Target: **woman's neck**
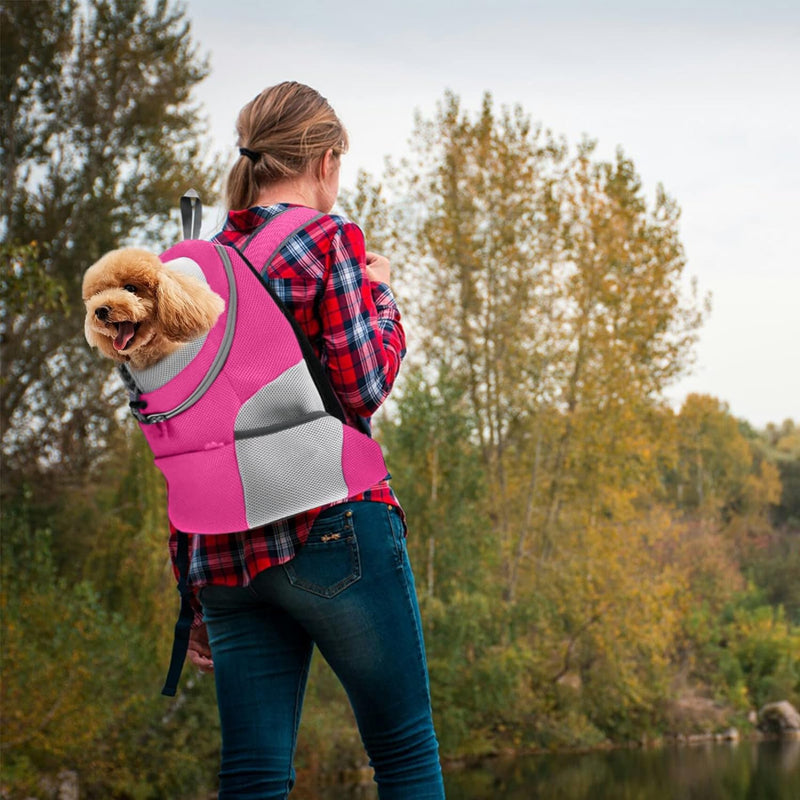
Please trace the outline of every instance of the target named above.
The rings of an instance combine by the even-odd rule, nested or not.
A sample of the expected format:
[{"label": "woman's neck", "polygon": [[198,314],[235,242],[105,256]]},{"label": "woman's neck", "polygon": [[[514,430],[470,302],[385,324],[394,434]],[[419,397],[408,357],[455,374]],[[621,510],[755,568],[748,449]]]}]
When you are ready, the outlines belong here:
[{"label": "woman's neck", "polygon": [[282,203],[300,205],[315,208],[317,199],[315,189],[305,181],[294,181],[278,182],[262,189],[256,200],[256,205],[267,206]]}]

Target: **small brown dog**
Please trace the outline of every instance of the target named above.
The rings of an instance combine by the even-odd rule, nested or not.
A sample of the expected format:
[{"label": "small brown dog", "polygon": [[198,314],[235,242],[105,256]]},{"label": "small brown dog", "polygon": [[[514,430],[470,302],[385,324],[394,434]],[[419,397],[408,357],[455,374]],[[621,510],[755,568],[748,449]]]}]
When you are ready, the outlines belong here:
[{"label": "small brown dog", "polygon": [[139,248],[123,248],[106,254],[86,271],[83,281],[83,300],[86,308],[85,333],[87,341],[104,355],[118,362],[129,362],[135,369],[143,369],[152,365],[185,343],[197,338],[210,330],[224,310],[225,302],[200,279],[168,267],[154,254]]}]

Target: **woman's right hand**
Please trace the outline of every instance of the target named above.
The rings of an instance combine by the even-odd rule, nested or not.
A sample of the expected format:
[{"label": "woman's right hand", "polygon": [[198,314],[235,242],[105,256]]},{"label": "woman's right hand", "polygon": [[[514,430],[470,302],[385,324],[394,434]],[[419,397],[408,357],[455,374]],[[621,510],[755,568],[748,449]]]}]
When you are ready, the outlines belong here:
[{"label": "woman's right hand", "polygon": [[187,655],[192,664],[202,672],[209,673],[213,671],[214,667],[208,637],[206,626],[203,624],[199,626],[191,629]]},{"label": "woman's right hand", "polygon": [[388,285],[390,281],[390,263],[387,258],[378,254],[366,251],[366,272],[368,277],[371,281],[383,283]]}]

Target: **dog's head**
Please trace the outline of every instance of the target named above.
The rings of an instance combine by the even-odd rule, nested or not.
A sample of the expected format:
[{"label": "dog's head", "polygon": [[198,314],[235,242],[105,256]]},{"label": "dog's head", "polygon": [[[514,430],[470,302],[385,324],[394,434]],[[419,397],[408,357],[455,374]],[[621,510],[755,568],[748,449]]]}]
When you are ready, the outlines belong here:
[{"label": "dog's head", "polygon": [[169,268],[154,254],[138,248],[125,248],[109,252],[87,270],[83,280],[83,298],[86,309],[85,334],[88,342],[106,356],[119,362],[128,362],[140,369],[153,364],[183,343],[193,340],[210,330],[224,309],[224,301],[201,280]]}]

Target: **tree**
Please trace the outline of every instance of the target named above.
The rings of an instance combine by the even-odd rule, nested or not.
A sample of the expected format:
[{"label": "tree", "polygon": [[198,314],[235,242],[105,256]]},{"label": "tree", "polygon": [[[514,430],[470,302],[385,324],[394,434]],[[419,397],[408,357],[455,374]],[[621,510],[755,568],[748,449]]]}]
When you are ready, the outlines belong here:
[{"label": "tree", "polygon": [[[3,786],[7,790],[35,794],[40,774],[68,767],[78,770],[90,796],[176,796],[210,780],[209,765],[195,750],[214,753],[216,735],[211,684],[184,685],[184,700],[166,715],[159,691],[177,599],[167,555],[162,481],[129,420],[118,413],[126,400],[109,364],[90,351],[83,338],[82,272],[105,251],[134,242],[156,249],[179,236],[179,225],[169,219],[180,195],[191,185],[209,199],[218,169],[206,165],[202,138],[206,127],[191,92],[208,71],[206,59],[198,55],[183,11],[170,0],[40,0],[36,2],[0,0],[0,76],[3,125],[0,133],[1,197],[0,354],[3,364],[0,392],[3,470],[2,607],[7,630],[3,651]],[[196,719],[191,758],[187,757],[187,715]]]},{"label": "tree", "polygon": [[740,433],[737,422],[718,399],[705,395],[692,394],[687,397],[676,420],[679,460],[675,473],[669,477],[676,503],[687,510],[707,508],[722,509],[734,503],[744,490],[747,477],[751,472],[753,456],[747,441]]},{"label": "tree", "polygon": [[770,424],[762,436],[766,441],[766,456],[779,468],[783,490],[780,504],[775,510],[775,520],[780,525],[784,525],[791,529],[800,530],[800,426],[790,419],[786,419],[781,425]]},{"label": "tree", "polygon": [[[661,399],[663,389],[689,365],[703,304],[683,291],[684,256],[678,233],[679,209],[660,187],[649,204],[632,163],[620,150],[612,162],[597,161],[590,140],[573,149],[533,123],[520,108],[496,110],[487,94],[477,115],[463,110],[456,95],[447,93],[433,120],[417,119],[412,159],[394,167],[388,185],[400,262],[398,281],[410,329],[414,331],[416,370],[406,371],[397,421],[385,434],[403,466],[395,476],[406,492],[410,519],[417,521],[416,563],[434,567],[423,587],[434,694],[447,708],[448,743],[493,737],[499,724],[513,740],[598,742],[607,735],[624,736],[655,722],[670,680],[670,654],[681,631],[685,581],[662,555],[676,536],[661,481],[665,463],[674,463],[671,418]],[[461,536],[473,533],[481,540],[465,546]],[[492,688],[476,698],[474,685]],[[446,591],[448,575],[458,576]],[[477,556],[482,569],[470,570]]]},{"label": "tree", "polygon": [[641,446],[647,432],[646,409],[659,402],[661,391],[687,367],[702,313],[696,298],[683,296],[682,277],[685,261],[678,233],[679,210],[660,188],[650,209],[631,161],[621,151],[611,163],[593,161],[594,143],[584,141],[571,156],[566,145],[532,123],[519,107],[496,112],[489,94],[475,118],[462,110],[457,96],[448,93],[432,121],[418,120],[414,144],[417,160],[397,167],[399,236],[415,266],[402,273],[416,287],[414,312],[424,333],[423,347],[429,362],[447,369],[468,400],[488,484],[490,516],[499,531],[508,599],[515,598],[522,570],[548,556],[563,524],[563,508],[586,501],[603,511],[601,495],[633,481],[631,464],[655,473]]},{"label": "tree", "polygon": [[442,374],[429,383],[420,367],[410,366],[405,375],[396,410],[381,428],[381,441],[386,451],[393,478],[392,483],[402,503],[413,509],[409,550],[423,598],[447,601],[460,592],[483,591],[489,584],[485,575],[494,571],[495,546],[493,533],[485,512],[486,492],[482,468],[472,438],[474,425],[467,413],[467,405],[457,386]]},{"label": "tree", "polygon": [[344,213],[360,226],[365,235],[367,249],[381,253],[388,252],[392,247],[391,237],[393,232],[389,220],[389,207],[383,193],[383,187],[380,182],[376,182],[372,175],[360,168],[356,178],[356,185],[352,191],[345,190],[341,192],[338,202]]},{"label": "tree", "polygon": [[[177,226],[169,224],[170,213],[183,191],[192,184],[206,194],[217,173],[202,162],[204,124],[190,91],[209,72],[206,60],[199,56],[182,11],[167,0],[158,0],[152,8],[145,0],[48,0],[20,2],[5,0],[0,7],[2,40],[0,161],[4,175],[0,200],[4,262],[11,274],[1,287],[3,377],[0,386],[0,421],[3,433],[3,457],[12,472],[31,471],[46,463],[59,463],[61,471],[80,476],[104,448],[120,394],[108,385],[109,365],[98,360],[83,342],[80,285],[83,271],[104,252],[132,240],[158,246],[177,236]],[[53,297],[59,297],[58,312],[53,309]]]}]

